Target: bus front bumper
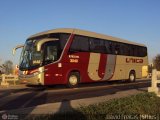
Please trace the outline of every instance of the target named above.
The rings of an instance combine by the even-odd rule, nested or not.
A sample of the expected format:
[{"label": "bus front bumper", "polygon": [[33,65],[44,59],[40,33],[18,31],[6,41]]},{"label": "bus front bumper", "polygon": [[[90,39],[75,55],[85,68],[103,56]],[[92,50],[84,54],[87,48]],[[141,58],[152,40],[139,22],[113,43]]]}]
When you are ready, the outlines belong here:
[{"label": "bus front bumper", "polygon": [[44,85],[43,81],[42,80],[40,73],[39,75],[19,75],[19,77],[20,83],[21,83],[29,85]]}]

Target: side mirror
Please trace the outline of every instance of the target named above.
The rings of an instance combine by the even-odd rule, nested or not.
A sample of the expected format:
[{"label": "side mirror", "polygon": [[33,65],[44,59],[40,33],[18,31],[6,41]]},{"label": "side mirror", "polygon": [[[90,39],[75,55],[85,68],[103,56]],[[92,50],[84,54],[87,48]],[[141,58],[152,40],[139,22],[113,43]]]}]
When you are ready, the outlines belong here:
[{"label": "side mirror", "polygon": [[15,55],[17,49],[22,48],[25,46],[23,45],[17,45],[14,49],[13,47],[12,54]]}]

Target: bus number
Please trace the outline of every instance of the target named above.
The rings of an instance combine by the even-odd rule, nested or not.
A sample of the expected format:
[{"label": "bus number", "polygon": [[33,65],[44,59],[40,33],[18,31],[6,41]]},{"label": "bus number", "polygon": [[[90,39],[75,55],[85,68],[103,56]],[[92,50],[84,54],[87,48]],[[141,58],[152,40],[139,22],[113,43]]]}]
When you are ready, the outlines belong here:
[{"label": "bus number", "polygon": [[70,59],[70,63],[78,63],[78,59]]}]

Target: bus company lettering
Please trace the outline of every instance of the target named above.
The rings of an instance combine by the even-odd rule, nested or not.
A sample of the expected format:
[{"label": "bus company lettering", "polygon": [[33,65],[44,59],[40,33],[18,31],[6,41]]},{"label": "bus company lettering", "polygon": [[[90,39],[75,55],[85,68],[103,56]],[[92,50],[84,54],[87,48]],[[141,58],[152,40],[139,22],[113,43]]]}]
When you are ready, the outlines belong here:
[{"label": "bus company lettering", "polygon": [[77,58],[78,60],[79,56],[75,55],[69,55],[69,58]]},{"label": "bus company lettering", "polygon": [[126,63],[143,63],[143,59],[133,58],[126,58]]}]

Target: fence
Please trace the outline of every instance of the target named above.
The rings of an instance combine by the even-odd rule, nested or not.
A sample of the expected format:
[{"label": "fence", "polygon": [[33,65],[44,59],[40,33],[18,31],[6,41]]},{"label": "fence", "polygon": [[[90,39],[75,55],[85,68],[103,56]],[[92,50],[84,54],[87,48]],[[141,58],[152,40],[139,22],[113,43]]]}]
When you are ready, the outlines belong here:
[{"label": "fence", "polygon": [[152,78],[151,83],[151,87],[148,88],[148,92],[155,92],[157,95],[158,96],[160,97],[160,91],[158,87],[158,83],[160,83],[160,71],[158,71],[155,69],[153,69],[152,72]]},{"label": "fence", "polygon": [[8,75],[2,74],[1,79],[2,77],[2,80],[1,85],[4,86],[8,86],[9,84],[9,82],[13,82],[14,86],[15,85],[17,80],[18,80],[18,76],[16,75]]}]

